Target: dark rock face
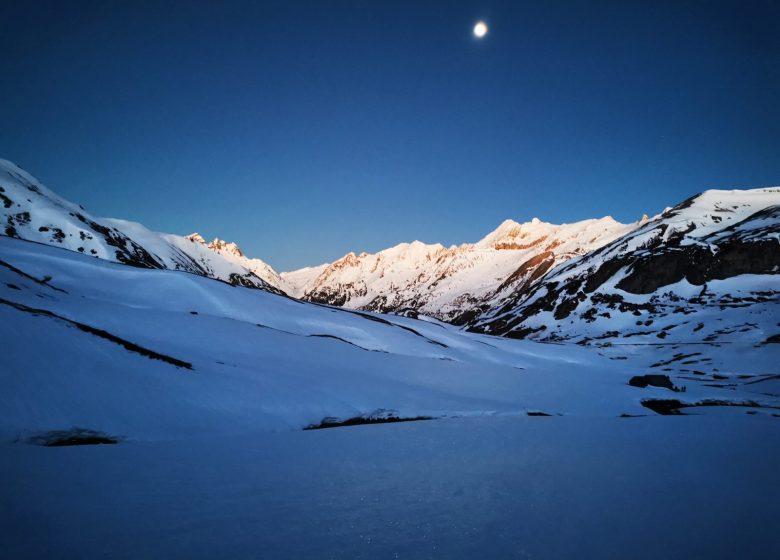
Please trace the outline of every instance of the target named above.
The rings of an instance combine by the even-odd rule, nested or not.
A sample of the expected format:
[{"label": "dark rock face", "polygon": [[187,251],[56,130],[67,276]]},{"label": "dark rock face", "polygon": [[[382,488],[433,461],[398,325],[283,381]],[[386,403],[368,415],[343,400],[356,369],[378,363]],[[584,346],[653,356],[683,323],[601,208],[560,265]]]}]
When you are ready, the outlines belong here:
[{"label": "dark rock face", "polygon": [[35,445],[39,445],[47,447],[59,447],[68,446],[91,445],[118,444],[123,438],[112,436],[98,431],[75,427],[68,430],[56,430],[37,434],[29,438],[28,442]]},{"label": "dark rock face", "polygon": [[431,416],[425,416],[403,417],[399,416],[396,411],[383,409],[380,409],[374,412],[360,416],[344,419],[333,417],[325,417],[321,422],[307,426],[303,430],[313,430],[352,426],[374,424],[379,424],[418,421],[432,420],[436,419]]},{"label": "dark rock face", "polygon": [[657,374],[647,374],[632,377],[629,381],[628,384],[634,387],[645,388],[649,386],[669,389],[676,392],[681,392],[681,389],[675,386],[667,375]]},{"label": "dark rock face", "polygon": [[706,399],[701,401],[690,403],[682,402],[675,399],[645,399],[640,402],[643,406],[661,415],[681,415],[688,414],[680,410],[701,407],[740,407],[760,409],[765,407],[754,401],[734,401],[714,399]]},{"label": "dark rock face", "polygon": [[[228,281],[231,285],[253,289],[258,289],[286,296],[284,292],[266,282],[258,276],[251,272],[247,272],[246,274],[230,273]],[[204,276],[208,276],[208,274],[203,274]]]},{"label": "dark rock face", "polygon": [[500,285],[496,291],[500,292],[518,281],[522,281],[517,290],[521,292],[530,285],[543,276],[552,268],[555,260],[555,255],[550,251],[546,251],[522,263],[515,272],[511,275]]},{"label": "dark rock face", "polygon": [[0,200],[3,204],[4,209],[5,208],[9,208],[13,205],[13,201],[6,195],[4,194],[6,190],[2,187],[0,187]]},{"label": "dark rock face", "polygon": [[142,268],[161,269],[165,268],[164,265],[157,261],[148,251],[132,240],[117,230],[104,226],[77,213],[73,215],[92,230],[105,239],[106,243],[116,249],[116,257],[117,261],[125,264]]},{"label": "dark rock face", "polygon": [[[304,299],[316,303],[337,306],[344,306],[351,297],[351,296],[365,294],[365,291],[363,291],[353,285],[345,286],[340,286],[335,289],[326,286],[318,290],[306,294]],[[375,306],[381,308],[381,304]]]},{"label": "dark rock face", "polygon": [[702,285],[711,280],[720,280],[743,274],[775,274],[780,268],[780,244],[773,239],[751,242],[733,241],[712,246],[691,245],[637,258],[629,266],[629,274],[617,284],[618,288],[634,294],[646,294],[654,292],[659,288],[685,279],[693,285]]}]

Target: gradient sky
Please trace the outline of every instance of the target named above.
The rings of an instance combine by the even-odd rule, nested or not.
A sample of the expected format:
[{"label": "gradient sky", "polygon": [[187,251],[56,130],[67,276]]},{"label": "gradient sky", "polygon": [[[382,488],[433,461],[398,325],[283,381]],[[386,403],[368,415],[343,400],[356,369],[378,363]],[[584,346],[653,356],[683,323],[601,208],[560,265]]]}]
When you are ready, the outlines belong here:
[{"label": "gradient sky", "polygon": [[[296,1],[275,2],[3,2],[0,6],[0,156],[16,162],[62,195],[96,215],[133,219],[159,231],[227,238],[281,270],[334,260],[349,251],[373,251],[413,239],[447,244],[476,241],[505,219],[568,222],[607,215],[630,222],[707,188],[753,187],[780,184],[780,2],[466,2]],[[471,27],[481,17],[489,23],[491,33],[481,42],[472,38]]]}]

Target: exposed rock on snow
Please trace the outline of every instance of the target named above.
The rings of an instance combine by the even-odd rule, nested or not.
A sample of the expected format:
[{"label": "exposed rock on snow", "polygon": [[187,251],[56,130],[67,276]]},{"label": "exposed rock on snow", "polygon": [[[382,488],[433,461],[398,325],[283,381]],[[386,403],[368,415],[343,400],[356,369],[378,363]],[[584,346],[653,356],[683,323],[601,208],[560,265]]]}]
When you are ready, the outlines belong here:
[{"label": "exposed rock on snow", "polygon": [[571,340],[601,344],[626,338],[633,342],[666,342],[728,341],[735,332],[746,333],[758,343],[772,332],[780,311],[778,276],[780,272],[780,187],[742,191],[708,191],[690,198],[610,243],[582,257],[560,265],[529,289],[515,290],[502,307],[490,310],[471,322],[472,330],[514,337],[548,340]]}]

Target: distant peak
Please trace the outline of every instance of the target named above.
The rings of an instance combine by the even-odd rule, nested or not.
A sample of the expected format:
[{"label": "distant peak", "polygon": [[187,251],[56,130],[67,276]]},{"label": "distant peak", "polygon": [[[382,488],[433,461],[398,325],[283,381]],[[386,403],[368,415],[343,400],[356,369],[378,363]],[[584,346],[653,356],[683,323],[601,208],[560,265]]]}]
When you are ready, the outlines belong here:
[{"label": "distant peak", "polygon": [[511,219],[504,220],[499,226],[480,241],[481,243],[490,245],[503,240],[526,236],[533,233],[533,229],[529,230],[529,226],[537,226],[547,224],[535,216],[530,222],[520,223]]},{"label": "distant peak", "polygon": [[499,226],[497,229],[502,229],[515,227],[520,225],[519,223],[514,220],[510,219],[505,219]]},{"label": "distant peak", "polygon": [[244,257],[244,255],[236,243],[232,242],[227,242],[216,237],[213,241],[208,244],[208,248],[209,248],[215,251],[229,254],[240,257]]},{"label": "distant peak", "polygon": [[337,270],[342,268],[354,266],[358,266],[360,259],[354,252],[349,252],[344,256],[331,264],[331,267]]},{"label": "distant peak", "polygon": [[196,232],[186,236],[186,239],[190,240],[190,241],[199,243],[204,245],[206,244],[205,239],[198,233]]}]

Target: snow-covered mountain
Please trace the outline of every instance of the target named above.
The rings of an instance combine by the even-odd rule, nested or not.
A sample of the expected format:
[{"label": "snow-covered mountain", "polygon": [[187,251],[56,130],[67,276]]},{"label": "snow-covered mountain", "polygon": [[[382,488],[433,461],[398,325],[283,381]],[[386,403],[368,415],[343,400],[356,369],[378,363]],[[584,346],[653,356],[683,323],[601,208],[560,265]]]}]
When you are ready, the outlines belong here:
[{"label": "snow-covered mountain", "polygon": [[517,290],[501,305],[471,323],[472,330],[506,336],[554,341],[573,340],[582,343],[724,342],[749,339],[758,344],[777,338],[780,328],[780,187],[748,190],[710,190],[690,198],[603,247],[555,268],[530,290]]},{"label": "snow-covered mountain", "polygon": [[[247,558],[474,558],[632,558],[778,556],[776,515],[780,400],[777,286],[777,190],[706,194],[630,231],[604,247],[558,266],[523,301],[479,324],[488,331],[542,299],[552,310],[539,309],[540,320],[558,326],[556,340],[583,328],[633,328],[631,321],[696,319],[705,325],[672,327],[697,338],[692,347],[644,334],[596,347],[489,336],[436,321],[330,307],[292,299],[265,289],[238,289],[223,282],[231,271],[265,288],[233,244],[152,233],[138,224],[93,218],[11,167],[0,191],[4,222],[0,237],[0,468],[0,526],[4,557]],[[497,243],[548,245],[519,226],[487,243],[486,253],[527,255],[518,247],[496,249]],[[647,300],[672,288],[677,295],[691,284],[699,294],[668,308]],[[610,225],[592,221],[571,237],[572,248]],[[526,284],[512,280],[504,291],[485,290],[509,299]],[[298,279],[321,276],[323,267],[298,271]],[[406,246],[424,265],[427,248]],[[501,334],[518,335],[507,321]],[[473,255],[480,270],[492,269]]]},{"label": "snow-covered mountain", "polygon": [[199,233],[194,233],[185,237],[191,241],[204,246],[220,255],[225,260],[233,264],[241,267],[261,278],[276,288],[286,292],[287,287],[284,281],[279,274],[270,265],[258,258],[247,258],[235,242],[229,242],[216,238],[207,244],[205,240]]},{"label": "snow-covered mountain", "polygon": [[246,257],[237,245],[217,238],[209,243],[197,233],[186,236],[156,233],[136,223],[115,219],[96,219],[79,206],[62,199],[16,165],[0,159],[0,216],[6,236],[57,246],[102,259],[143,268],[179,270],[243,286],[287,293],[305,300],[365,311],[386,312],[414,317],[422,314],[488,334],[602,344],[619,339],[635,342],[681,341],[692,342],[728,340],[734,332],[752,332],[751,339],[758,344],[775,334],[780,263],[780,187],[742,191],[708,191],[691,198],[653,218],[623,225],[609,217],[556,226],[536,219],[522,225],[509,219],[479,242],[446,248],[440,244],[404,243],[374,254],[349,254],[333,263],[280,274],[262,260]]},{"label": "snow-covered mountain", "polygon": [[622,224],[609,217],[558,225],[543,222],[536,218],[530,222],[521,224],[507,219],[498,228],[476,243],[445,247],[440,244],[404,243],[377,253],[348,254],[334,263],[281,274],[290,294],[305,300],[369,311],[389,312],[414,316],[421,314],[458,324],[474,316],[482,308],[490,308],[513,292],[531,285],[555,265],[598,248],[634,229],[638,224]]},{"label": "snow-covered mountain", "polygon": [[208,245],[189,237],[153,232],[140,224],[123,220],[93,217],[81,207],[62,198],[47,188],[31,175],[11,162],[0,159],[0,221],[5,235],[60,247],[107,260],[144,268],[179,270],[228,282],[232,284],[280,292],[278,275],[271,267],[258,259],[245,259],[234,244],[228,244],[216,240]]}]

